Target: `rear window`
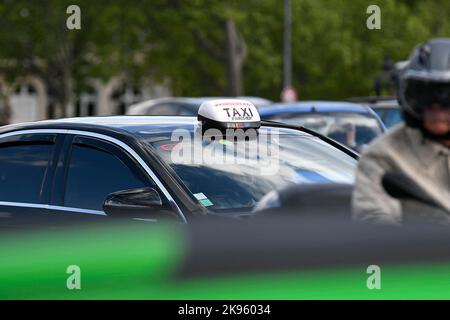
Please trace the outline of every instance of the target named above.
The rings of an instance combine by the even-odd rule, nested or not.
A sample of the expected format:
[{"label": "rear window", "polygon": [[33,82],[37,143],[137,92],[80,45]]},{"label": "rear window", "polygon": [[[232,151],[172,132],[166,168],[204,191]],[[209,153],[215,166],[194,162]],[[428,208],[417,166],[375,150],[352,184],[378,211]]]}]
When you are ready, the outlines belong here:
[{"label": "rear window", "polygon": [[379,135],[384,132],[378,120],[372,116],[360,113],[342,112],[328,113],[316,112],[314,113],[293,113],[279,114],[268,117],[268,119],[282,122],[290,124],[299,125],[318,132],[360,152],[361,147],[368,144]]}]

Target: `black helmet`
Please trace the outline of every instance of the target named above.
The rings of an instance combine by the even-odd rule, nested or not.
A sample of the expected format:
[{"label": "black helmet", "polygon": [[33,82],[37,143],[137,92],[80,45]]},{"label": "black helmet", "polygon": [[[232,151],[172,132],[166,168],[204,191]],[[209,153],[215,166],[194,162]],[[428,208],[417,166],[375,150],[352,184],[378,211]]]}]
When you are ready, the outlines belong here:
[{"label": "black helmet", "polygon": [[437,103],[443,107],[450,108],[450,38],[442,38],[440,39],[433,39],[416,47],[411,55],[407,66],[400,76],[400,80],[399,101],[403,111],[407,125],[423,129],[423,113],[425,108]]}]

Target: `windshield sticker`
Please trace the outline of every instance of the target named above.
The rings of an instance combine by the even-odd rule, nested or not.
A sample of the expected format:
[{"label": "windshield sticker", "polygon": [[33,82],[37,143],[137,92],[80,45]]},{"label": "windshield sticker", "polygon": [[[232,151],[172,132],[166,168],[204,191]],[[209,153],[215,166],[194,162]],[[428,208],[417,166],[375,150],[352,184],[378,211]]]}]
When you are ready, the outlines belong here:
[{"label": "windshield sticker", "polygon": [[207,198],[203,193],[195,193],[194,195],[196,199],[200,200],[204,199],[208,199]]},{"label": "windshield sticker", "polygon": [[205,207],[211,206],[214,204],[208,199],[203,199],[198,201]]},{"label": "windshield sticker", "polygon": [[193,195],[196,197],[194,198],[198,199],[201,204],[205,207],[211,206],[214,204],[202,193],[197,193]]}]

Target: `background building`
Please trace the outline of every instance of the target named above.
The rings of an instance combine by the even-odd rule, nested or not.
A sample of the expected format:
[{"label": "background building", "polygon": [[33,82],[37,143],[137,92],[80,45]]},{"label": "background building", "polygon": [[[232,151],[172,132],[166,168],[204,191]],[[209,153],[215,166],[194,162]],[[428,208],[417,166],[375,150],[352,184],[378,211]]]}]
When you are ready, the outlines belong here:
[{"label": "background building", "polygon": [[[135,103],[149,99],[169,96],[171,93],[167,86],[152,83],[148,83],[138,87],[133,87],[128,85],[120,77],[116,77],[105,83],[93,78],[88,89],[75,96],[73,105],[67,109],[67,116],[82,116],[115,115],[125,114],[128,106]],[[2,110],[6,110],[2,118],[8,118],[8,120],[3,120],[1,124],[12,123],[16,123],[40,120],[58,117],[53,106],[54,104],[51,94],[49,94],[44,81],[39,78],[34,76],[30,76],[19,80],[10,86],[3,81],[1,86],[3,94],[0,104]]]}]

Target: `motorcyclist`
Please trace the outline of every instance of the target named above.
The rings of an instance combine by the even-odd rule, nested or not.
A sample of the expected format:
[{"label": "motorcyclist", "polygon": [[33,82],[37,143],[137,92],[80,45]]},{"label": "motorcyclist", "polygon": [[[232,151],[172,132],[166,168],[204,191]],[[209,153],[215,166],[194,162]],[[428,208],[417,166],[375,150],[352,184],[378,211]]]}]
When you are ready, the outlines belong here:
[{"label": "motorcyclist", "polygon": [[400,85],[398,93],[398,97],[405,120],[405,124],[398,125],[385,135],[377,139],[363,151],[358,167],[354,191],[352,197],[352,210],[353,218],[359,220],[399,224],[404,220],[403,202],[388,195],[381,183],[383,176],[386,172],[397,172],[406,176],[418,186],[443,212],[447,214],[450,222],[450,37],[430,40],[416,47],[410,57],[408,65],[400,76]]}]

